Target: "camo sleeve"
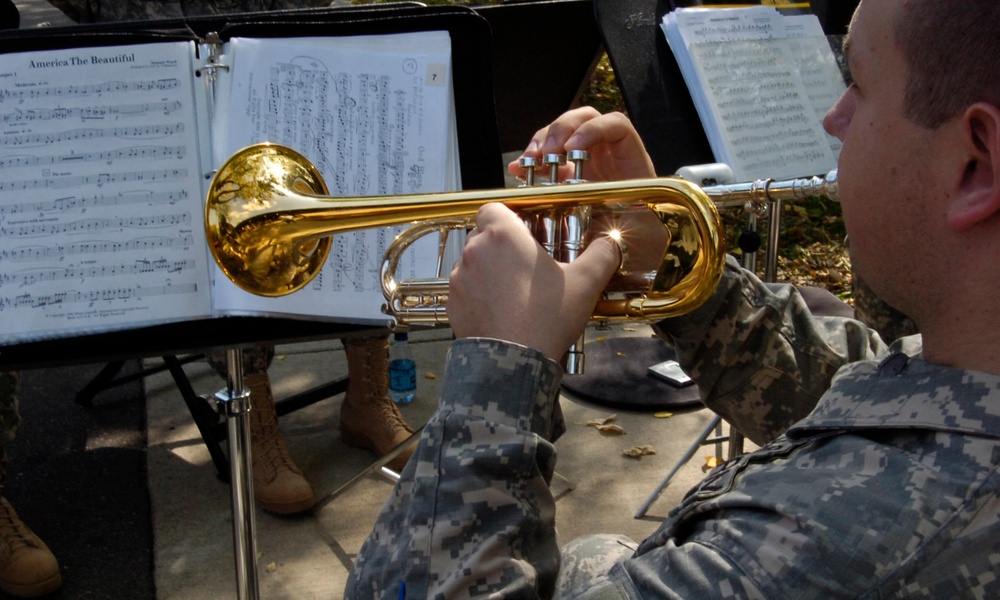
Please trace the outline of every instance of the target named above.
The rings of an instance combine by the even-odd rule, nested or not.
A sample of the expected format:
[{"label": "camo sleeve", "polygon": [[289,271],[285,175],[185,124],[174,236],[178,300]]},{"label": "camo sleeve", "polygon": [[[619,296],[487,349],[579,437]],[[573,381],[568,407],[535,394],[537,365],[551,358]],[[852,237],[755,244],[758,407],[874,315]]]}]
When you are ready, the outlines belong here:
[{"label": "camo sleeve", "polygon": [[557,401],[562,368],[533,349],[495,340],[463,339],[453,343],[448,356],[439,407],[422,432],[420,444],[402,474],[358,556],[348,580],[345,598],[398,598],[404,584],[406,598],[535,598],[552,596],[559,566],[559,553],[554,526],[555,504],[548,486],[554,469],[555,451],[551,441],[563,427]]},{"label": "camo sleeve", "polygon": [[879,335],[859,321],[843,318],[813,316],[795,287],[787,284],[766,284],[729,257],[720,283],[714,295],[703,305],[688,315],[659,321],[654,329],[676,348],[681,365],[698,383],[703,402],[758,445],[772,440],[811,411],[839,368],[849,362],[872,358],[887,351]]}]

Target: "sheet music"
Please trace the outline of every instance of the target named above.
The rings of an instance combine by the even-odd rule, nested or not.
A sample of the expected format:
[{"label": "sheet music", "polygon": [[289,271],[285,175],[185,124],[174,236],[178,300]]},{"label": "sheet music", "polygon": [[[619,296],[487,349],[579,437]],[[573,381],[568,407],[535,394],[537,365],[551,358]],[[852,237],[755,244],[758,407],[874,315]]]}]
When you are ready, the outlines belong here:
[{"label": "sheet music", "polygon": [[[456,133],[450,66],[450,39],[447,32],[421,32],[372,37],[260,40],[243,38],[231,41],[229,52],[234,61],[226,111],[225,157],[254,142],[269,141],[284,144],[302,153],[316,165],[334,196],[392,195],[453,190],[459,188]],[[342,320],[384,323],[389,319],[379,311],[384,301],[378,282],[383,253],[399,229],[380,229],[337,236],[325,269],[307,288],[280,298],[260,298],[244,292],[220,275],[215,278],[216,305],[221,311],[238,313],[264,311],[279,314],[327,315]],[[403,276],[433,276],[432,268],[437,262],[437,240],[423,240],[407,256]]]},{"label": "sheet music", "polygon": [[201,174],[192,89],[193,44],[175,43],[0,54],[0,112],[3,128],[0,137],[0,314],[3,342],[10,342],[169,321],[210,315],[209,273],[201,207]]},{"label": "sheet music", "polygon": [[844,85],[831,50],[815,17],[811,15],[783,16],[773,7],[756,6],[740,8],[712,9],[678,9],[664,16],[663,28],[689,88],[717,160],[731,165],[737,180],[796,177],[824,173],[835,167],[841,145],[822,129],[822,117],[843,91]]}]

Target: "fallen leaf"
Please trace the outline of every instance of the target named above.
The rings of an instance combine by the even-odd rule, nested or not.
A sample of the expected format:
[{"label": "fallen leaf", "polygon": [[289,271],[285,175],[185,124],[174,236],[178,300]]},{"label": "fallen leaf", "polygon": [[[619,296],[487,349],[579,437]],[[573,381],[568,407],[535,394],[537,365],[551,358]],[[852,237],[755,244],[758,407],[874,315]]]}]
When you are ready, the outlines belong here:
[{"label": "fallen leaf", "polygon": [[274,562],[272,562],[268,564],[266,568],[267,572],[272,573],[276,571],[277,569],[277,564]]},{"label": "fallen leaf", "polygon": [[714,456],[706,456],[706,460],[705,469],[713,469],[720,465],[722,461],[718,458]]},{"label": "fallen leaf", "polygon": [[653,414],[654,418],[669,418],[673,416],[675,414],[669,411],[661,411]]},{"label": "fallen leaf", "polygon": [[621,435],[625,435],[625,430],[621,426],[614,424],[610,424],[606,425],[599,425],[595,428],[603,435],[614,436]]},{"label": "fallen leaf", "polygon": [[585,423],[586,426],[592,426],[596,427],[608,424],[616,420],[617,416],[618,415],[614,414],[609,416],[597,419],[592,420]]},{"label": "fallen leaf", "polygon": [[429,371],[424,373],[424,378],[429,380],[433,380],[436,379],[436,374],[432,372]]},{"label": "fallen leaf", "polygon": [[650,445],[642,445],[631,448],[622,450],[624,456],[632,458],[641,458],[642,456],[653,455],[657,454],[654,447]]}]

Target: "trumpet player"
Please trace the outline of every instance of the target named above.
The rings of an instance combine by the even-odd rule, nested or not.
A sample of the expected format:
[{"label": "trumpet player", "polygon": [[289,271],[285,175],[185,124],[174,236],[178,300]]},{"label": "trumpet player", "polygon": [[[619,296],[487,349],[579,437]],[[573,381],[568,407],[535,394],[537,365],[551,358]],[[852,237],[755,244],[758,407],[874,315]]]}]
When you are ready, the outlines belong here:
[{"label": "trumpet player", "polygon": [[[508,210],[493,204],[482,209],[466,251],[452,274],[449,319],[457,338],[451,349],[440,406],[357,559],[346,593],[349,598],[427,598],[990,598],[1000,594],[1000,304],[996,299],[1000,272],[1000,84],[1000,4],[994,0],[862,0],[852,21],[846,49],[854,81],[824,119],[825,128],[844,142],[839,161],[840,194],[854,268],[878,294],[913,318],[922,333],[889,344],[856,319],[813,317],[792,286],[766,286],[730,259],[715,294],[690,314],[657,322],[655,330],[673,345],[685,370],[697,380],[706,404],[762,447],[713,471],[641,544],[614,535],[574,540],[560,548],[553,528],[555,505],[547,484],[556,464],[552,441],[560,432],[558,357],[585,327],[591,307],[618,261],[614,244],[596,243],[571,265],[555,265]],[[653,172],[637,135],[625,117],[581,109],[567,113],[535,135],[526,154],[585,147],[593,154],[588,178],[649,176]]]}]

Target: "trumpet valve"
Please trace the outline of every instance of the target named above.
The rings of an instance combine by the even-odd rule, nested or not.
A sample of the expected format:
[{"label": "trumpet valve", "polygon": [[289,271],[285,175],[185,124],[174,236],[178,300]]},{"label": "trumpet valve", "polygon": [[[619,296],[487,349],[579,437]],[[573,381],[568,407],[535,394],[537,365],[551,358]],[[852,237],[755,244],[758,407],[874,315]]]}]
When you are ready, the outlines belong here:
[{"label": "trumpet valve", "polygon": [[531,157],[521,157],[519,160],[519,166],[525,170],[525,174],[522,186],[520,187],[531,187],[535,185],[535,170],[537,166],[536,158]]},{"label": "trumpet valve", "polygon": [[574,176],[571,178],[566,180],[565,183],[583,183],[587,181],[583,177],[583,167],[585,163],[591,159],[591,152],[584,150],[572,150],[568,152],[568,160],[574,164]]},{"label": "trumpet valve", "polygon": [[558,174],[559,168],[566,163],[566,156],[561,154],[552,153],[550,154],[545,154],[543,158],[543,162],[549,169],[549,181],[542,185],[554,185],[559,183]]}]

